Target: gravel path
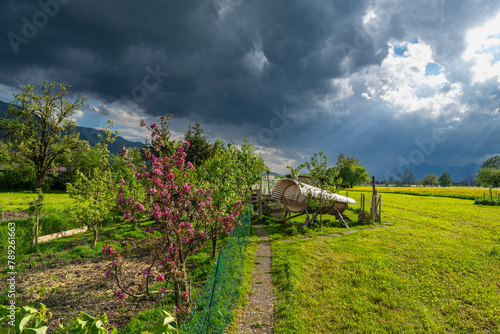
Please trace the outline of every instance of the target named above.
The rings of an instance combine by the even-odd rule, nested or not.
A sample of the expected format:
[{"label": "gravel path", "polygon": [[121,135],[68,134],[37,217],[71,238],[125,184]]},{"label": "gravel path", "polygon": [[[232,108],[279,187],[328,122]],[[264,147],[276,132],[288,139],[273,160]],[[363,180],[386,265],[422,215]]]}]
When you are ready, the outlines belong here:
[{"label": "gravel path", "polygon": [[249,298],[249,302],[243,314],[239,324],[239,333],[250,333],[269,334],[273,332],[274,314],[274,287],[272,283],[271,265],[272,261],[272,257],[271,246],[268,233],[262,226],[254,226],[257,232],[258,240],[258,244],[256,252],[256,264],[252,276],[252,293]]}]

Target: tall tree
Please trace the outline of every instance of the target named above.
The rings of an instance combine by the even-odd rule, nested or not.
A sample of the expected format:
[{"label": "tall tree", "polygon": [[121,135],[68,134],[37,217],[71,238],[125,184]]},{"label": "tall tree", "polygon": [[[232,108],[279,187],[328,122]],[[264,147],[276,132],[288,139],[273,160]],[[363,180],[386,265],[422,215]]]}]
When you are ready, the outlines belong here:
[{"label": "tall tree", "polygon": [[482,169],[489,168],[493,168],[500,169],[500,158],[499,154],[488,159],[482,163],[481,168]]},{"label": "tall tree", "polygon": [[439,184],[440,186],[445,187],[452,186],[453,184],[452,179],[451,181],[450,175],[446,172],[444,172],[439,178]]},{"label": "tall tree", "polygon": [[[111,130],[112,122],[108,121],[109,128],[105,128],[105,138],[101,137],[101,142],[95,146],[94,150],[99,153],[95,156],[99,159],[94,167],[87,174],[77,171],[77,178],[75,182],[66,186],[71,197],[76,199],[74,206],[78,213],[77,217],[81,222],[92,225],[93,230],[93,242],[92,247],[94,250],[97,244],[98,232],[98,223],[102,221],[109,213],[111,208],[115,205],[116,199],[115,188],[113,184],[113,177],[109,161],[110,153],[108,149],[108,145],[114,142],[118,132],[112,133]],[[121,183],[126,183],[123,179]]]},{"label": "tall tree", "polygon": [[210,157],[212,152],[210,143],[207,140],[199,123],[196,123],[193,128],[190,123],[184,137],[185,141],[190,143],[185,152],[187,154],[186,159],[187,162],[191,162],[193,165],[197,166],[201,165],[202,162]]},{"label": "tall tree", "polygon": [[421,183],[422,185],[426,185],[433,186],[438,185],[438,176],[434,174],[428,174],[422,179]]},{"label": "tall tree", "polygon": [[35,95],[36,86],[27,85],[23,87],[21,92],[16,95],[9,107],[5,117],[0,123],[0,127],[5,128],[6,141],[11,149],[15,152],[19,162],[34,165],[36,176],[36,188],[43,188],[45,178],[53,166],[54,160],[59,156],[70,150],[77,148],[80,144],[78,133],[73,132],[76,124],[72,117],[83,103],[85,98],[80,96],[74,101],[70,101],[68,89],[70,85],[52,82],[45,82],[40,87],[41,95]]},{"label": "tall tree", "polygon": [[477,181],[483,185],[487,186],[496,187],[500,186],[500,156],[497,155],[490,158],[483,162],[480,169],[477,173]]},{"label": "tall tree", "polygon": [[338,160],[336,166],[337,170],[337,174],[335,180],[336,184],[351,188],[355,186],[365,182],[369,182],[369,176],[365,169],[357,159],[353,158],[347,158],[342,153],[338,156]]}]

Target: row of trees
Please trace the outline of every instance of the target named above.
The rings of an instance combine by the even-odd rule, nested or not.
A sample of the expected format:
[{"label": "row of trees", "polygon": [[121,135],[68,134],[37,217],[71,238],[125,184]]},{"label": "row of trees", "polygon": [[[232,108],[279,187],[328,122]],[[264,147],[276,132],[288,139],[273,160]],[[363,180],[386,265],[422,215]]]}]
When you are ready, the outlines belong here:
[{"label": "row of trees", "polygon": [[[161,118],[160,123],[147,124],[143,121],[140,125],[149,131],[151,139],[141,151],[123,147],[120,156],[112,155],[107,146],[115,140],[117,133],[112,131],[112,123],[106,128],[99,144],[92,148],[80,140],[74,130],[75,122],[70,119],[85,99],[79,98],[72,102],[69,98],[68,85],[45,82],[41,88],[42,96],[35,95],[33,86],[26,86],[15,98],[0,125],[6,130],[3,151],[11,163],[30,166],[36,173],[35,187],[42,190],[47,176],[55,166],[69,157],[68,162],[79,161],[74,174],[74,181],[67,185],[68,192],[75,198],[75,218],[94,228],[93,248],[97,246],[98,225],[113,209],[121,212],[124,218],[140,227],[155,240],[155,248],[151,254],[151,264],[141,272],[142,282],[134,285],[124,283],[122,268],[125,260],[115,249],[107,245],[102,250],[113,259],[105,276],[115,278],[119,288],[115,293],[118,297],[173,294],[177,310],[185,315],[189,311],[190,291],[186,265],[187,258],[206,245],[208,240],[212,241],[214,257],[220,236],[228,233],[238,224],[237,219],[242,207],[242,201],[266,169],[263,159],[256,155],[253,145],[246,141],[240,146],[230,144],[225,145],[218,140],[214,143],[208,142],[199,124],[188,128],[184,141],[172,141],[169,129],[171,116]],[[141,226],[141,222],[147,222],[148,227]]]},{"label": "row of trees", "polygon": [[479,171],[475,175],[469,174],[462,182],[453,182],[448,172],[444,172],[439,178],[436,174],[427,174],[422,180],[418,181],[413,177],[411,172],[407,170],[398,174],[399,180],[397,180],[392,177],[388,180],[381,181],[384,183],[401,185],[404,186],[414,184],[426,186],[438,186],[447,187],[459,184],[460,185],[475,186],[496,187],[500,186],[500,156],[496,155],[488,159],[483,162]]},{"label": "row of trees", "polygon": [[351,188],[358,185],[369,182],[370,178],[366,170],[358,160],[352,157],[347,157],[341,153],[337,158],[337,162],[335,166],[328,167],[327,157],[321,152],[317,153],[314,153],[310,160],[303,163],[295,168],[288,166],[287,167],[290,171],[291,178],[297,178],[300,174],[302,170],[307,169],[308,173],[305,175],[310,177],[313,181],[313,183],[323,189],[333,190],[340,188]]}]

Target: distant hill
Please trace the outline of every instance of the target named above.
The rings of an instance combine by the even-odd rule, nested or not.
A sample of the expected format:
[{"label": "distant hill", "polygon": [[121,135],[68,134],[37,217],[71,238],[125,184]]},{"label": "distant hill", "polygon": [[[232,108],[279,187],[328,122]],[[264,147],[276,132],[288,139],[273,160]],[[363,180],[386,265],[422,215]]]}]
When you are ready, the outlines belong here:
[{"label": "distant hill", "polygon": [[[104,131],[92,128],[76,126],[76,131],[80,134],[79,136],[81,140],[87,140],[91,146],[96,145],[99,141],[98,135],[104,136],[105,135]],[[143,148],[143,143],[130,141],[118,135],[114,143],[110,144],[108,147],[110,151],[115,154],[119,153],[122,145],[124,145],[129,148],[135,147],[139,148]],[[2,118],[4,112],[8,110],[8,105],[10,104],[0,101],[0,118]],[[0,131],[1,134],[1,128]]]}]

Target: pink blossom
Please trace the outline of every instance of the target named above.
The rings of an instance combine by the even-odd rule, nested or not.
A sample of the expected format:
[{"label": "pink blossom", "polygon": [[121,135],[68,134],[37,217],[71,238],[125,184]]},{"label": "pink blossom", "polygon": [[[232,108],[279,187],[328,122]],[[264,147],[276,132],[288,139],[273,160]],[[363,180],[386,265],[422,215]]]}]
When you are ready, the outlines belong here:
[{"label": "pink blossom", "polygon": [[125,184],[125,180],[122,178],[121,180],[120,178],[120,183],[124,185]]},{"label": "pink blossom", "polygon": [[115,261],[112,261],[112,265],[114,266],[118,266],[118,264],[117,260],[113,260]]},{"label": "pink blossom", "polygon": [[142,275],[147,276],[149,275],[149,270],[147,267],[143,272],[142,270]]},{"label": "pink blossom", "polygon": [[152,124],[151,127],[157,127],[158,126],[158,122],[157,124],[156,122]]},{"label": "pink blossom", "polygon": [[182,297],[183,299],[187,299],[189,295],[190,294],[186,291],[182,293]]},{"label": "pink blossom", "polygon": [[156,277],[156,281],[158,282],[160,282],[164,281],[164,274],[160,274]]},{"label": "pink blossom", "polygon": [[194,169],[194,167],[192,163],[190,161],[189,163],[188,161],[187,166],[189,169]]},{"label": "pink blossom", "polygon": [[105,273],[105,277],[109,277],[111,274],[111,270],[107,270]]},{"label": "pink blossom", "polygon": [[187,142],[184,142],[185,147],[186,146],[190,146],[190,142],[189,141],[185,141]]}]

